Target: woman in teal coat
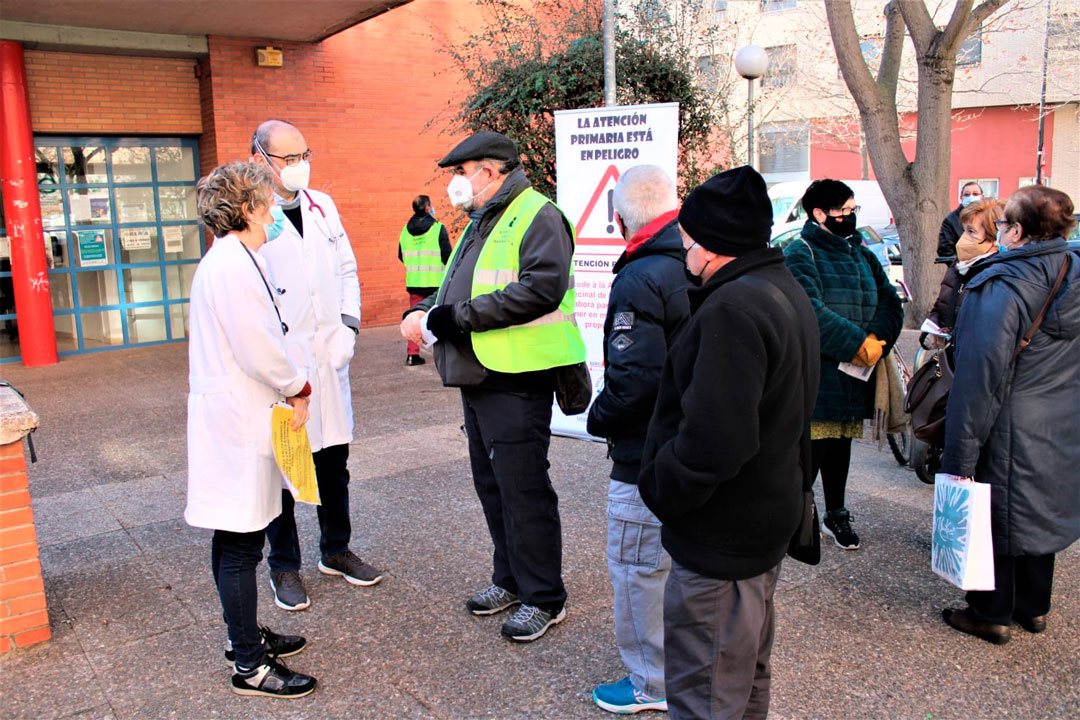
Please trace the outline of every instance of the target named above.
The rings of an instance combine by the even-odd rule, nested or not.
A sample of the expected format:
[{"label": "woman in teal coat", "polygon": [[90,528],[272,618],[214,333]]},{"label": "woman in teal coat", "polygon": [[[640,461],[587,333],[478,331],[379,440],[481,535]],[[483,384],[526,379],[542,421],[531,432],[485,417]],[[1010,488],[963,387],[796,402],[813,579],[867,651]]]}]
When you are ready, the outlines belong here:
[{"label": "woman in teal coat", "polygon": [[785,252],[787,265],[807,293],[816,312],[820,330],[821,376],[811,425],[813,474],[820,472],[826,507],[822,528],[842,549],[858,550],[860,540],[851,527],[851,516],[844,503],[852,440],[862,437],[864,421],[873,416],[875,388],[873,375],[862,380],[843,370],[873,368],[884,354],[889,352],[898,338],[903,324],[903,309],[898,296],[876,257],[864,246],[861,234],[856,230],[858,209],[852,189],[841,181],[826,179],[812,182],[801,201],[808,218],[800,239],[790,243]]}]

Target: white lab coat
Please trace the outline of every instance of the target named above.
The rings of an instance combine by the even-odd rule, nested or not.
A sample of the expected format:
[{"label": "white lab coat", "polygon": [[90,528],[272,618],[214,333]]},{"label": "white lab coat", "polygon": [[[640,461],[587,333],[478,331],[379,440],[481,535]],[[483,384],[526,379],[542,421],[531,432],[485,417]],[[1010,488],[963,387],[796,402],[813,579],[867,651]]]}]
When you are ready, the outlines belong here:
[{"label": "white lab coat", "polygon": [[[289,338],[304,352],[306,370],[312,384],[311,417],[306,426],[312,451],[352,441],[353,423],[349,368],[355,345],[355,332],[342,323],[341,315],[348,315],[360,320],[360,293],[355,256],[335,205],[327,194],[313,190],[299,192],[304,237],[300,236],[291,222],[286,218],[284,233],[260,248],[260,254],[267,260],[273,284],[284,292],[278,297],[282,315],[289,328]],[[324,217],[312,203],[323,208]]]},{"label": "white lab coat", "polygon": [[190,297],[188,433],[188,489],[185,519],[192,526],[248,533],[263,529],[280,514],[283,479],[273,456],[271,433],[271,405],[302,391],[307,381],[306,373],[290,360],[287,345],[270,296],[251,259],[255,258],[264,274],[266,264],[256,253],[251,256],[235,235],[218,239],[200,262],[194,276]]}]

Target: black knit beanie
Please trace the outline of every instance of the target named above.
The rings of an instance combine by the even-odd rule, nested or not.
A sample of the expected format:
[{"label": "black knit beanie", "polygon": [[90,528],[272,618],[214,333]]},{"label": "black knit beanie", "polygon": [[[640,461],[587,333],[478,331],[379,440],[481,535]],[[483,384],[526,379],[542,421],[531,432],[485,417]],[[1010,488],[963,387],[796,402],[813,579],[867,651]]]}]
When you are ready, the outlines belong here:
[{"label": "black knit beanie", "polygon": [[745,165],[717,174],[691,191],[681,207],[678,219],[681,226],[691,239],[709,251],[726,256],[737,256],[748,251],[768,247],[773,221],[772,207],[765,182],[761,175],[751,167]]}]

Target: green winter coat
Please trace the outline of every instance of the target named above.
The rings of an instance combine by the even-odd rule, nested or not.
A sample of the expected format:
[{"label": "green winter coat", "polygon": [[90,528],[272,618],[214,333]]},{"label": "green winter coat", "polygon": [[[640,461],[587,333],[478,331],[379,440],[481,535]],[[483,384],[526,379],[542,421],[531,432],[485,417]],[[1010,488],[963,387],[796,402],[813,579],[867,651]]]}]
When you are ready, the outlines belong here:
[{"label": "green winter coat", "polygon": [[820,330],[821,372],[816,404],[812,417],[813,421],[855,421],[873,417],[875,382],[873,377],[864,382],[839,371],[838,363],[852,361],[868,334],[873,333],[886,343],[884,352],[889,353],[899,336],[903,325],[903,309],[900,299],[878,260],[863,244],[859,232],[845,239],[831,233],[810,220],[803,227],[801,239],[791,242],[785,250],[786,264],[807,294],[816,313]]}]

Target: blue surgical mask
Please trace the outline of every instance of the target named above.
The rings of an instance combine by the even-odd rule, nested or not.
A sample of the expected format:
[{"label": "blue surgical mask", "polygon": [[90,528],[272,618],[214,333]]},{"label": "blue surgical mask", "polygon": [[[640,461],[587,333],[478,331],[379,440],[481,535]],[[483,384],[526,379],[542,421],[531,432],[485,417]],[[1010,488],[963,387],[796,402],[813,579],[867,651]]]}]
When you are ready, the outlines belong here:
[{"label": "blue surgical mask", "polygon": [[966,207],[972,203],[983,198],[980,196],[968,195],[970,196],[963,196],[961,199],[961,206]]},{"label": "blue surgical mask", "polygon": [[1004,227],[999,227],[997,231],[996,238],[996,242],[997,248],[999,252],[1006,252],[1011,248],[1002,241],[1003,234],[1012,226],[1008,226]]},{"label": "blue surgical mask", "polygon": [[271,205],[270,212],[274,222],[268,224],[262,223],[266,234],[266,242],[271,242],[282,234],[285,228],[285,216],[282,209],[277,205]]}]

